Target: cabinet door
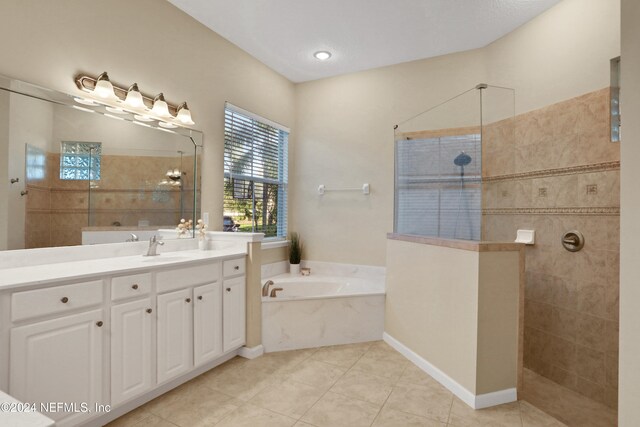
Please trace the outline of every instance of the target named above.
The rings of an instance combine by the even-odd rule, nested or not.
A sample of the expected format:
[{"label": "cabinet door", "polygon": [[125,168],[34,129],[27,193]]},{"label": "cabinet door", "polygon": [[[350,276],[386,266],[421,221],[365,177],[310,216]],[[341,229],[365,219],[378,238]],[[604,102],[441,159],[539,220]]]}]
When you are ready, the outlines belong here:
[{"label": "cabinet door", "polygon": [[[38,406],[40,402],[58,402],[73,403],[79,405],[86,402],[92,410],[96,403],[109,403],[102,401],[102,393],[103,357],[102,352],[103,328],[103,310],[95,310],[15,328],[11,329],[10,348],[11,363],[9,393],[16,398],[24,402],[36,402]],[[65,420],[65,424],[75,424],[93,414],[66,412],[45,412],[45,414],[56,421]]]},{"label": "cabinet door", "polygon": [[194,364],[197,366],[201,364],[214,359],[223,353],[222,344],[222,300],[221,285],[220,282],[201,286],[194,288]]},{"label": "cabinet door", "polygon": [[193,303],[190,288],[157,296],[157,375],[158,383],[164,382],[190,370],[191,366],[193,339],[192,334],[193,312]]},{"label": "cabinet door", "polygon": [[224,352],[240,347],[245,343],[245,276],[225,280],[223,285],[224,289],[223,294],[223,348]]},{"label": "cabinet door", "polygon": [[111,404],[116,405],[151,389],[153,384],[152,379],[152,327],[155,315],[150,298],[113,306],[111,312]]}]

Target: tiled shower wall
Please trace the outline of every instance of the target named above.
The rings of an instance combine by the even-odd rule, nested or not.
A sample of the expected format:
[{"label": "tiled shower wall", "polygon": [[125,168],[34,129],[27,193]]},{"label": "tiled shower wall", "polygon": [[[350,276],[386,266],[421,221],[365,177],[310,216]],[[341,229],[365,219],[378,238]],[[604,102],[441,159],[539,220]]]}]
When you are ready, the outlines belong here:
[{"label": "tiled shower wall", "polygon": [[[139,220],[146,219],[152,225],[172,227],[180,221],[180,190],[176,187],[159,186],[158,183],[165,178],[166,170],[180,166],[179,157],[126,156],[103,155],[102,160],[101,179],[91,193],[92,226],[111,226],[116,222],[123,226],[137,226]],[[29,191],[26,207],[25,247],[29,248],[76,245],[81,244],[82,228],[88,226],[88,210],[89,204],[88,181],[59,180],[60,154],[47,153],[47,169],[45,179],[30,183],[26,186]],[[183,177],[184,187],[183,193],[184,217],[193,218],[193,156],[184,156],[183,161],[183,170],[187,174]]]},{"label": "tiled shower wall", "polygon": [[[617,406],[618,346],[619,246],[619,144],[610,142],[609,118],[610,92],[607,88],[537,110],[485,127],[483,139],[483,240],[514,240],[517,229],[535,229],[536,244],[526,248],[526,267],[524,361],[526,367],[564,386],[613,408]],[[585,246],[580,252],[569,252],[561,246],[561,236],[568,230],[578,230],[585,236]]]}]

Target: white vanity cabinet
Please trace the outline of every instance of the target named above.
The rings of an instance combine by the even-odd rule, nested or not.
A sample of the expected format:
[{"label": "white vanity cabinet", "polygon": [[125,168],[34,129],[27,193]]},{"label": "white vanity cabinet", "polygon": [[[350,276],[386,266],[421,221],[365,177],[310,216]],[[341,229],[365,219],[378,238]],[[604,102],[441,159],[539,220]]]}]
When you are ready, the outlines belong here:
[{"label": "white vanity cabinet", "polygon": [[162,383],[188,371],[192,365],[192,348],[193,344],[192,333],[193,315],[192,306],[192,290],[188,288],[157,296],[158,309],[157,358],[157,371],[158,383]]},{"label": "white vanity cabinet", "polygon": [[195,366],[201,365],[223,354],[223,315],[221,283],[219,282],[196,287],[194,290],[194,362]]},{"label": "white vanity cabinet", "polygon": [[233,348],[237,348],[245,343],[246,335],[246,308],[245,261],[244,257],[223,262],[223,273],[224,274],[223,285],[224,290],[223,295],[223,351],[226,352]]},{"label": "white vanity cabinet", "polygon": [[111,307],[111,405],[116,405],[151,390],[154,385],[153,371],[154,367],[153,360],[154,353],[152,340],[155,323],[155,315],[151,298],[144,299],[118,304]]},{"label": "white vanity cabinet", "polygon": [[[44,412],[61,427],[72,427],[86,422],[93,425],[124,413],[124,408],[142,404],[157,395],[233,357],[245,342],[245,259],[234,255],[232,260],[210,259],[185,264],[146,266],[127,273],[123,271],[83,275],[84,281],[70,279],[47,282],[42,280],[32,285],[0,290],[0,388],[24,402],[46,402],[87,405],[94,413],[74,412],[58,407],[56,412]],[[93,411],[96,405],[111,405],[112,415]]]},{"label": "white vanity cabinet", "polygon": [[[10,332],[10,367],[9,394],[24,402],[37,402],[66,403],[79,405],[84,403],[90,406],[104,402],[102,393],[103,375],[103,334],[105,329],[103,309],[97,309],[12,328]],[[54,407],[52,412],[44,413],[57,422],[64,420],[64,424],[56,425],[74,425],[92,414],[63,412],[63,408]]]}]

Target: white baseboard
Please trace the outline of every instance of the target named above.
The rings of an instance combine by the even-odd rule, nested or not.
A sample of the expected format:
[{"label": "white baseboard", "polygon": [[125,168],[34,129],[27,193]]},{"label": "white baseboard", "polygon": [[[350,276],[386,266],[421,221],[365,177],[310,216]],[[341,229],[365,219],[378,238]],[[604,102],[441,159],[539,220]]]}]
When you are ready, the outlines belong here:
[{"label": "white baseboard", "polygon": [[264,354],[264,348],[262,344],[249,348],[250,347],[240,347],[238,355],[247,359],[254,359]]},{"label": "white baseboard", "polygon": [[418,367],[428,374],[449,390],[469,406],[475,409],[480,409],[511,402],[517,401],[517,393],[516,388],[512,388],[490,393],[479,395],[475,395],[457,382],[449,376],[387,333],[382,334],[384,341],[399,352]]}]

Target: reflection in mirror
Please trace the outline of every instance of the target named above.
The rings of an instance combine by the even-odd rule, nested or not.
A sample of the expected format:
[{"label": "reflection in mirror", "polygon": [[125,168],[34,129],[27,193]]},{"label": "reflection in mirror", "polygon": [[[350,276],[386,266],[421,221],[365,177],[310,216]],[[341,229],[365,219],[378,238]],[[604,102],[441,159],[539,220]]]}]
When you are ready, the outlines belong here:
[{"label": "reflection in mirror", "polygon": [[132,117],[108,114],[99,107],[93,110],[73,105],[72,97],[45,90],[36,97],[4,88],[0,93],[0,161],[8,174],[9,183],[0,194],[0,250],[117,242],[124,242],[134,234],[142,241],[157,233],[164,238],[177,238],[176,226],[182,218],[197,220],[199,216],[199,149],[201,145],[201,133],[186,129],[170,130],[159,128],[153,123],[137,123]]}]

